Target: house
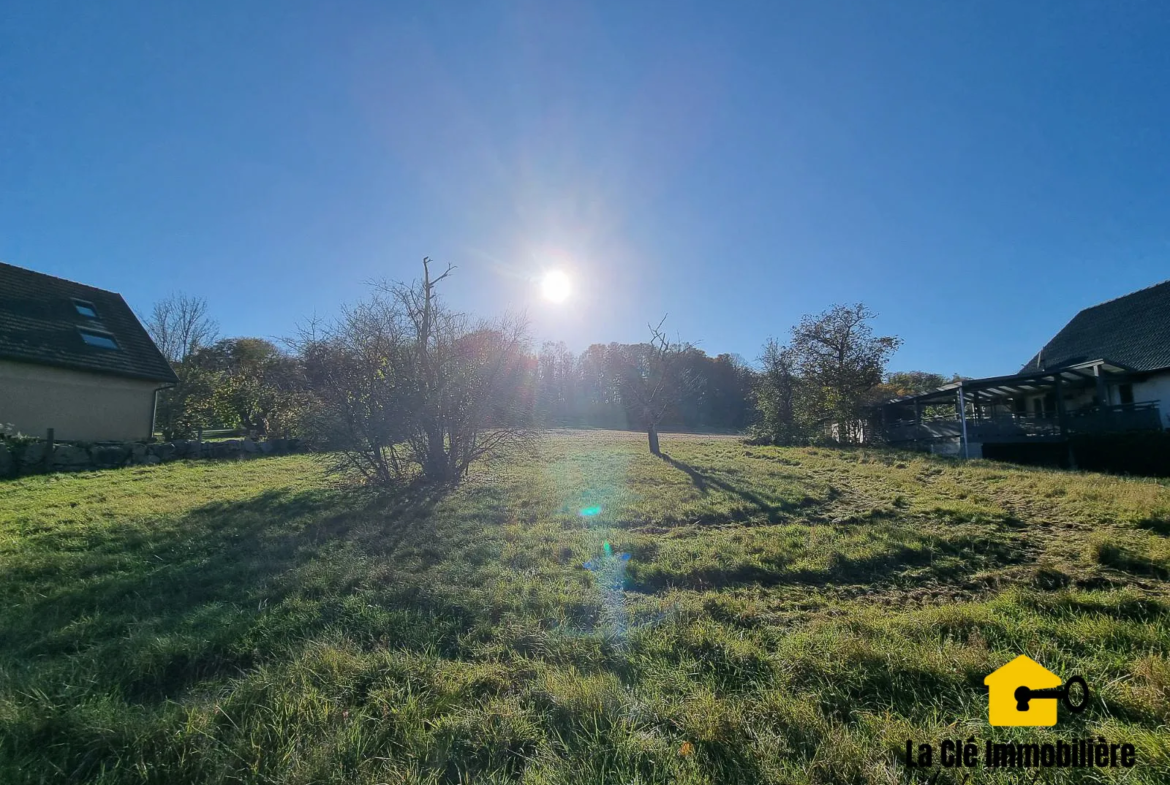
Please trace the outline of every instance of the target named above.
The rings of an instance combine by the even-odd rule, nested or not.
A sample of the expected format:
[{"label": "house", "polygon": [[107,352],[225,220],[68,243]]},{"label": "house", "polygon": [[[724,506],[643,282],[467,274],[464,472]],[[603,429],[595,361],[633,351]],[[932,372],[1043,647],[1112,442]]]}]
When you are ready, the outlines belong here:
[{"label": "house", "polygon": [[10,265],[0,262],[0,423],[26,435],[43,436],[50,427],[56,440],[69,441],[141,440],[153,436],[156,392],[178,382],[177,377],[136,316],[119,294]]},{"label": "house", "polygon": [[[1081,311],[1034,357],[1021,369],[1020,374],[1082,364],[1103,358],[1126,373],[1105,379],[1106,404],[1132,404],[1139,401],[1170,403],[1170,280]],[[1086,402],[1083,397],[1070,399],[1074,406]],[[1162,407],[1163,418],[1170,412],[1169,405]]]},{"label": "house", "polygon": [[935,452],[980,457],[984,445],[1064,443],[1076,435],[1161,430],[1170,424],[1170,280],[1081,311],[1015,374],[956,382],[934,390],[885,402],[880,408],[881,426],[889,443],[927,447]]},{"label": "house", "polygon": [[1020,686],[1034,690],[1060,687],[1062,683],[1060,678],[1027,656],[1020,655],[987,676],[984,681],[989,690],[989,723],[994,726],[1055,726],[1057,719],[1057,700],[1049,698],[1030,700],[1027,710],[1021,711],[1014,693]]}]

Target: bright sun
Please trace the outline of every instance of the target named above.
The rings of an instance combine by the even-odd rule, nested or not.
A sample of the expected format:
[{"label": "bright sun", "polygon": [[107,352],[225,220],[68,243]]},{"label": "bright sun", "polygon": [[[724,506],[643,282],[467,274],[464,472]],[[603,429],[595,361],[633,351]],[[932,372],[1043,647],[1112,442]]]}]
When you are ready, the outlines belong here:
[{"label": "bright sun", "polygon": [[544,274],[541,283],[541,291],[544,298],[554,303],[564,302],[570,294],[571,286],[569,278],[563,271],[553,270]]}]

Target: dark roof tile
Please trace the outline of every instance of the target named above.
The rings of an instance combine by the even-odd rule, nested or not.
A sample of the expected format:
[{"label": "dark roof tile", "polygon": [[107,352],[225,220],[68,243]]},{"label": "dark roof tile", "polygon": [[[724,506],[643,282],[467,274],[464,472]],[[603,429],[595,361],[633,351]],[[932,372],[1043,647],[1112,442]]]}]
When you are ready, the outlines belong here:
[{"label": "dark roof tile", "polygon": [[[167,382],[177,382],[175,374],[135,315],[119,294],[25,269],[0,262],[0,359],[51,365],[107,374]],[[111,334],[120,346],[118,350],[104,349],[86,344],[79,330],[87,328]],[[98,318],[90,319],[80,314],[75,307],[74,298],[94,305]]]},{"label": "dark roof tile", "polygon": [[1021,373],[1056,368],[1079,362],[1103,358],[1142,372],[1170,367],[1170,280],[1119,298],[1082,310],[1034,357],[1021,369]]}]

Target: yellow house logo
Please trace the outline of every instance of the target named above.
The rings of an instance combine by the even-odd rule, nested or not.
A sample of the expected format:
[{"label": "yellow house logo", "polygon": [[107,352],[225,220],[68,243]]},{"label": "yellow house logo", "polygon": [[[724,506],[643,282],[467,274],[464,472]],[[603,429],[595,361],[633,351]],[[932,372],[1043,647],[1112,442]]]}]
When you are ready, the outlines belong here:
[{"label": "yellow house logo", "polygon": [[[989,689],[989,721],[992,726],[1054,726],[1057,721],[1057,700],[1061,700],[1070,711],[1077,713],[1085,709],[1090,694],[1084,679],[1074,675],[1063,686],[1060,678],[1027,656],[1021,655],[987,676],[983,682]],[[1075,704],[1070,696],[1070,687],[1080,685],[1080,702]]]}]

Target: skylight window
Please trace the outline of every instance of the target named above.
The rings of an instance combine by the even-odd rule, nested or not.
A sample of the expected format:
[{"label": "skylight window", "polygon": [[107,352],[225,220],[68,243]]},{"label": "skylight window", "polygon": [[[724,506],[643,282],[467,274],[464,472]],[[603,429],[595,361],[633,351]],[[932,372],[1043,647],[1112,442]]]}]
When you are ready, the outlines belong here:
[{"label": "skylight window", "polygon": [[73,299],[73,304],[78,314],[87,318],[96,319],[98,318],[96,308],[91,302],[78,299]]},{"label": "skylight window", "polygon": [[113,335],[107,333],[81,329],[79,332],[84,342],[89,345],[99,348],[117,350],[120,348]]}]

